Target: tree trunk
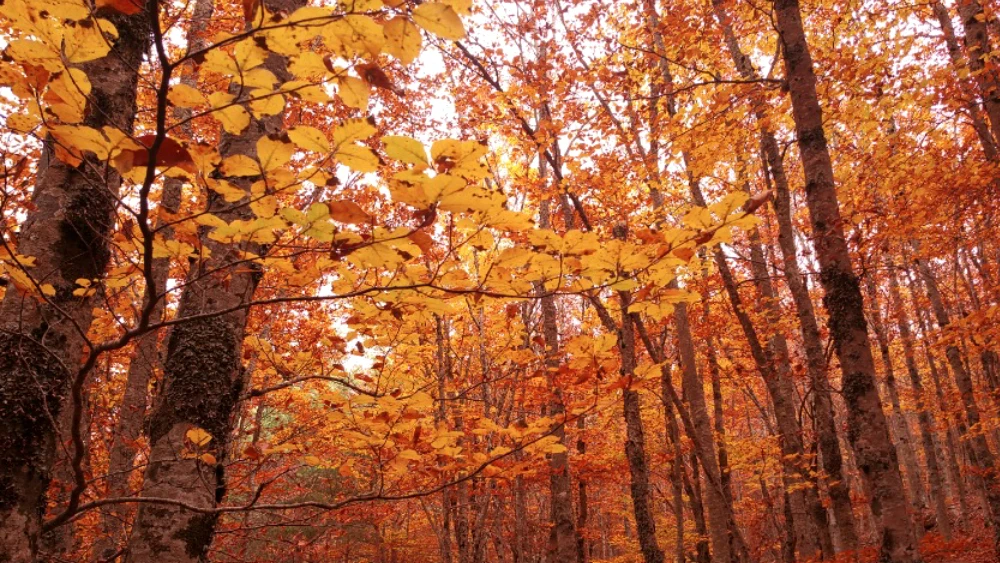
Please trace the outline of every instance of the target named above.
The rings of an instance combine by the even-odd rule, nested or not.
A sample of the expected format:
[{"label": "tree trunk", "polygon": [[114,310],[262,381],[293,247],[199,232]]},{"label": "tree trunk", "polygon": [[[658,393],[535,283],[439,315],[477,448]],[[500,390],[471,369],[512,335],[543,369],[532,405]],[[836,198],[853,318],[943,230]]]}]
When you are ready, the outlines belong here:
[{"label": "tree trunk", "polygon": [[805,175],[807,200],[813,231],[815,249],[821,272],[820,278],[826,294],[824,299],[829,315],[830,330],[842,371],[843,394],[848,405],[849,438],[856,452],[859,466],[873,491],[873,508],[881,522],[881,559],[897,563],[919,561],[918,546],[908,522],[907,500],[888,426],[876,388],[874,363],[869,342],[860,287],[852,265],[838,204],[831,159],[827,146],[813,65],[802,23],[799,0],[775,0],[775,21],[780,37],[799,148]]},{"label": "tree trunk", "polygon": [[910,322],[901,297],[896,272],[891,261],[888,265],[890,297],[895,313],[898,328],[904,351],[904,359],[911,385],[917,400],[917,411],[923,452],[926,461],[931,500],[934,504],[937,529],[946,540],[951,540],[951,523],[947,508],[947,502],[942,475],[933,436],[933,426],[930,414],[927,409],[922,377],[917,367],[913,344],[913,337],[910,327]]},{"label": "tree trunk", "polygon": [[[959,461],[959,439],[950,419],[954,418],[959,428],[964,429],[964,424],[960,416],[956,416],[948,407],[941,378],[937,368],[937,364],[928,344],[929,327],[924,310],[915,301],[914,308],[922,336],[921,343],[927,362],[932,381],[939,410],[944,415],[945,427],[945,438],[944,445],[946,466],[955,494],[959,498],[961,514],[961,521],[966,522],[971,514],[964,477],[961,472]],[[914,280],[909,279],[911,295],[915,294],[919,286]]]},{"label": "tree trunk", "polygon": [[1000,77],[992,64],[988,64],[988,60],[993,54],[984,12],[981,3],[977,0],[959,0],[957,4],[959,17],[963,25],[965,35],[964,39],[966,52],[968,56],[970,74],[976,77],[985,110],[989,118],[994,144],[1000,139]]},{"label": "tree trunk", "polygon": [[[626,427],[626,441],[625,448],[631,477],[630,489],[641,550],[645,563],[663,563],[665,559],[656,537],[655,519],[650,506],[651,495],[639,396],[636,390],[626,387],[623,391],[623,404]],[[631,379],[636,367],[636,348],[635,331],[628,312],[630,297],[627,291],[619,291],[622,314],[622,322],[619,334],[619,348],[621,355],[621,375]]]},{"label": "tree trunk", "polygon": [[[114,225],[120,178],[114,170],[91,155],[75,168],[57,159],[54,141],[45,139],[32,199],[32,207],[18,235],[17,253],[35,258],[34,266],[25,271],[39,283],[51,285],[56,292],[43,301],[9,286],[0,308],[0,419],[5,422],[0,426],[0,543],[4,552],[0,559],[13,563],[33,561],[36,555],[45,500],[55,456],[58,430],[76,435],[70,450],[79,457],[81,444],[75,440],[84,430],[54,428],[52,421],[64,418],[79,429],[83,411],[83,381],[75,381],[98,296],[82,298],[73,294],[77,279],[96,280],[102,276],[111,254],[108,247]],[[106,57],[78,65],[92,84],[82,125],[98,129],[109,126],[131,134],[136,111],[136,87],[143,56],[149,47],[155,2],[147,2],[139,13],[129,16],[108,10],[98,10],[95,15],[111,21],[119,34]],[[62,417],[63,408],[74,409]]]},{"label": "tree trunk", "polygon": [[[988,510],[991,514],[989,523],[993,530],[996,549],[1000,550],[1000,492],[994,457],[990,450],[984,434],[978,428],[981,422],[980,412],[975,396],[975,391],[971,377],[962,360],[960,350],[950,340],[945,349],[947,359],[960,394],[965,411],[969,432],[966,436],[973,462],[985,484]],[[934,276],[927,261],[918,258],[916,262],[918,273],[922,280],[939,328],[943,331],[949,326],[950,320]]]},{"label": "tree trunk", "polygon": [[[244,384],[241,351],[247,319],[247,309],[261,275],[260,266],[244,261],[244,252],[261,255],[260,244],[233,245],[212,240],[203,227],[202,244],[211,251],[208,258],[192,264],[177,315],[179,322],[172,329],[164,365],[163,392],[148,422],[151,450],[142,496],[178,500],[210,512],[196,512],[174,505],[142,504],[129,545],[128,563],[157,560],[166,563],[203,561],[213,538],[218,516],[211,511],[225,496],[224,457],[231,434],[233,415]],[[283,128],[281,115],[253,118],[241,135],[222,134],[219,151],[223,158],[236,155],[256,157],[256,144],[263,136],[280,134]],[[225,202],[217,193],[208,193],[207,211],[228,222],[253,219],[248,197],[234,205]],[[271,53],[262,66],[282,81],[288,80],[285,57]],[[293,10],[305,4],[305,0],[268,0],[263,4],[270,10]],[[198,427],[212,437],[209,443],[197,449],[187,438],[188,432]],[[226,179],[247,192],[258,176]],[[213,457],[177,455],[193,449]],[[198,317],[184,322],[185,317]]]},{"label": "tree trunk", "polygon": [[[828,480],[827,484],[842,550],[853,551],[858,548],[856,525],[848,487],[842,471],[843,462],[838,439],[822,340],[809,292],[801,274],[792,220],[791,196],[782,156],[776,137],[767,124],[767,103],[758,93],[753,100],[753,110],[761,131],[761,143],[765,168],[765,179],[769,184],[773,180],[775,193],[774,206],[779,229],[778,241],[783,257],[783,269],[796,309],[802,335],[807,367],[812,389],[815,426],[824,470]],[[746,80],[759,80],[760,76],[740,46],[729,20],[723,0],[712,0],[714,11],[723,32],[728,51],[741,77]]]},{"label": "tree trunk", "polygon": [[684,397],[689,405],[694,434],[690,438],[694,441],[702,467],[710,481],[704,492],[704,502],[707,512],[708,529],[711,545],[713,562],[726,563],[733,560],[730,545],[729,521],[732,517],[730,506],[726,501],[721,484],[721,475],[712,432],[712,423],[708,413],[702,380],[697,369],[694,344],[688,317],[686,303],[679,303],[675,305],[674,318],[677,329],[678,347],[682,372],[682,383]]},{"label": "tree trunk", "polygon": [[[943,33],[950,60],[957,73],[960,73],[963,67],[961,48],[958,42],[948,9],[939,0],[933,0],[931,6],[935,17]],[[996,160],[998,155],[995,140],[991,134],[989,126],[983,116],[981,106],[975,100],[967,99],[963,104],[971,119],[973,128],[976,133],[984,152],[988,160]],[[961,78],[961,74],[959,74],[959,82],[966,86],[968,81]]]},{"label": "tree trunk", "polygon": [[[551,499],[551,526],[549,544],[553,563],[576,563],[578,559],[578,538],[573,519],[572,490],[568,464],[568,450],[557,453],[549,454],[549,487]],[[559,354],[560,347],[556,306],[554,296],[548,295],[541,298],[542,326],[545,348],[544,352],[547,378],[552,398],[548,405],[549,415],[554,421],[555,426],[552,431],[552,435],[556,436],[560,445],[566,446],[565,413],[562,391],[555,381],[555,375],[560,363]],[[540,228],[550,228],[549,200],[542,201],[540,213]],[[544,158],[540,165],[540,175],[545,178],[546,168]],[[539,283],[535,290],[541,293],[545,290]]]},{"label": "tree trunk", "polygon": [[898,444],[898,452],[902,457],[912,510],[912,519],[918,539],[922,530],[922,511],[926,505],[923,484],[913,447],[912,433],[901,409],[899,396],[886,328],[883,324],[876,294],[877,290],[873,281],[869,278],[867,285],[874,332],[879,349],[885,375],[884,380],[892,408],[892,418]]},{"label": "tree trunk", "polygon": [[[159,331],[140,336],[127,373],[124,392],[119,410],[119,417],[109,456],[106,496],[110,498],[130,496],[129,479],[134,469],[134,460],[137,453],[136,442],[140,438],[146,411],[149,385],[157,368],[162,364]],[[111,505],[106,513],[102,515],[104,535],[96,539],[93,550],[95,556],[108,558],[117,551],[131,514],[125,505]],[[195,5],[188,30],[188,52],[200,51],[205,45],[203,34],[214,10],[212,0],[198,0]],[[155,303],[150,318],[151,323],[160,322],[164,316],[165,297],[170,266],[170,258],[156,258],[152,265]],[[175,214],[179,212],[184,181],[177,178],[166,178],[159,206],[167,214]],[[191,68],[181,79],[182,83],[192,87],[197,87],[197,71]],[[187,121],[192,115],[190,108],[175,107],[174,116],[179,121]],[[173,229],[167,225],[159,231],[165,240],[172,238]],[[186,124],[181,128],[186,135],[192,134],[190,124]],[[150,299],[148,294],[144,300],[144,308]]]}]

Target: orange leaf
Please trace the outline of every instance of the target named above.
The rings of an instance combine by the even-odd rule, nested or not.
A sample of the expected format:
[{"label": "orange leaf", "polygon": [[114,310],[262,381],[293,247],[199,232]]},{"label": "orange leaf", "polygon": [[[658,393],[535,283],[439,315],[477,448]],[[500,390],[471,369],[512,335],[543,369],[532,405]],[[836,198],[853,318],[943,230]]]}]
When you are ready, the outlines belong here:
[{"label": "orange leaf", "polygon": [[127,15],[134,15],[140,13],[143,9],[144,0],[96,0],[96,6],[98,9],[105,8],[111,9]]},{"label": "orange leaf", "polygon": [[354,224],[361,224],[370,223],[373,219],[359,205],[347,200],[337,200],[329,203],[330,215],[334,220],[345,223]]}]

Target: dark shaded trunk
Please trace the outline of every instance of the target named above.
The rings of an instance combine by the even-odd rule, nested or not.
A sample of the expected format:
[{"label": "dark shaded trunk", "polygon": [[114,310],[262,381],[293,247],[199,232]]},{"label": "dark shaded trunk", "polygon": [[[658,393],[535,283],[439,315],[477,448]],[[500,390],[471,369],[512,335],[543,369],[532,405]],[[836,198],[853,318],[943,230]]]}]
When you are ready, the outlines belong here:
[{"label": "dark shaded trunk", "polygon": [[[75,435],[68,448],[74,457],[80,456],[83,407],[83,382],[77,374],[86,345],[86,334],[101,294],[83,298],[73,295],[78,279],[99,280],[110,258],[109,243],[114,226],[120,176],[111,168],[91,155],[76,167],[57,160],[55,142],[45,140],[29,211],[17,237],[17,253],[35,258],[34,266],[24,272],[39,283],[51,285],[55,293],[44,300],[9,286],[0,308],[0,397],[0,489],[0,561],[25,562],[35,559],[47,489],[55,456],[58,430]],[[78,65],[92,84],[82,125],[98,129],[109,126],[131,134],[136,111],[136,87],[143,56],[149,48],[155,2],[147,2],[144,9],[132,17],[101,9],[95,14],[112,22],[119,34],[106,57]],[[55,429],[53,420],[68,420],[70,428]]]},{"label": "dark shaded trunk", "polygon": [[[773,180],[775,214],[779,226],[778,241],[783,257],[783,269],[798,315],[812,391],[815,426],[824,470],[828,479],[827,488],[830,496],[841,549],[851,552],[859,547],[849,488],[842,472],[843,463],[838,440],[822,340],[809,292],[801,274],[792,218],[790,189],[777,139],[767,123],[767,105],[761,93],[756,93],[753,102],[753,111],[761,130],[761,145],[765,167],[765,179],[770,189]],[[716,18],[722,28],[727,48],[740,75],[746,80],[758,80],[760,76],[741,48],[730,23],[722,0],[712,0]]]},{"label": "dark shaded trunk", "polygon": [[[665,559],[656,537],[655,519],[650,505],[651,495],[648,466],[646,456],[643,424],[641,418],[640,398],[637,391],[628,386],[623,391],[623,407],[626,426],[626,438],[625,449],[630,471],[630,490],[641,551],[645,563],[663,563]],[[634,326],[627,311],[630,303],[629,293],[621,290],[619,294],[622,312],[622,320],[618,344],[621,355],[621,372],[623,377],[632,378],[636,366],[636,343]]]},{"label": "dark shaded trunk", "polygon": [[[210,252],[208,257],[192,264],[177,313],[178,323],[172,328],[164,364],[163,390],[149,419],[150,459],[145,474],[143,497],[176,499],[209,511],[196,512],[174,505],[143,504],[139,509],[126,561],[133,563],[156,560],[166,563],[204,561],[214,535],[218,514],[210,512],[225,496],[224,458],[231,435],[236,406],[243,389],[245,375],[240,357],[250,303],[262,274],[259,265],[245,262],[245,252],[260,256],[263,248],[258,243],[223,244],[208,237],[208,228],[201,228],[201,242]],[[281,134],[283,126],[281,115],[251,119],[246,129],[238,135],[223,133],[218,150],[223,158],[241,154],[255,159],[257,141],[265,136]],[[253,219],[247,197],[233,205],[214,192],[208,192],[207,211],[227,222]],[[285,57],[271,53],[262,66],[282,82],[288,80]],[[305,4],[305,0],[270,0],[263,4],[270,10],[293,10]],[[189,431],[200,428],[213,439],[198,448],[187,438]],[[225,178],[249,194],[251,184],[260,177]],[[178,456],[176,452],[194,449],[198,456]]]},{"label": "dark shaded trunk", "polygon": [[[137,453],[136,444],[141,435],[146,413],[149,386],[155,372],[162,365],[160,333],[156,331],[142,336],[138,341],[127,372],[124,392],[119,410],[119,417],[109,456],[106,496],[110,498],[130,496],[128,481],[134,469],[134,460]],[[118,550],[125,530],[133,512],[127,505],[111,505],[102,517],[104,534],[95,541],[93,552],[97,557],[109,557]],[[152,297],[155,301],[150,318],[151,324],[163,320],[170,258],[156,258],[152,265],[154,286]],[[212,0],[197,0],[187,33],[189,52],[200,50],[206,45],[202,36],[214,9]],[[179,212],[184,181],[177,178],[166,178],[158,208],[167,215],[175,215]],[[193,68],[181,78],[181,83],[193,87],[197,87],[197,73]],[[176,107],[173,116],[179,121],[189,120],[193,112],[188,108]],[[173,239],[173,229],[167,226],[158,231],[164,239]],[[181,128],[186,135],[192,134],[190,123]],[[144,307],[149,305],[150,293],[144,298]]]},{"label": "dark shaded trunk", "polygon": [[798,0],[776,0],[774,13],[781,44],[799,149],[803,165],[806,193],[821,281],[825,291],[824,302],[829,314],[830,331],[843,374],[842,380],[843,394],[848,407],[849,439],[856,453],[859,467],[871,488],[873,509],[880,521],[880,556],[885,562],[908,563],[919,560],[918,547],[908,520],[907,500],[888,426],[876,388],[875,371],[867,330],[862,297],[857,277],[854,272],[838,203],[831,158],[827,146],[812,60],[805,34]]}]

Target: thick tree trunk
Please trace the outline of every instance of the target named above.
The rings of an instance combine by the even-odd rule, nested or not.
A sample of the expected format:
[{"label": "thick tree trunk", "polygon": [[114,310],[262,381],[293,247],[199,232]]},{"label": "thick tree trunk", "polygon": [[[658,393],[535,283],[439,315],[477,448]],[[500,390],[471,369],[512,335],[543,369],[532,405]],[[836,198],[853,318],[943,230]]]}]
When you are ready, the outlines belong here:
[{"label": "thick tree trunk", "polygon": [[[966,435],[973,463],[984,482],[988,510],[991,514],[989,522],[993,530],[996,547],[1000,551],[1000,484],[997,473],[993,454],[990,450],[985,435],[979,431],[971,431],[981,424],[981,416],[975,396],[975,391],[971,377],[962,360],[961,352],[950,340],[945,349],[946,355],[963,404],[970,433]],[[944,330],[950,325],[950,319],[932,271],[928,263],[922,259],[916,259],[917,271],[922,280],[934,314],[940,329]]]},{"label": "thick tree trunk", "polygon": [[[32,200],[32,206],[18,236],[17,253],[35,258],[35,265],[26,272],[40,283],[52,285],[56,292],[44,302],[8,286],[0,311],[0,448],[0,561],[15,563],[34,561],[58,435],[51,421],[65,419],[76,425],[82,416],[82,393],[67,397],[81,361],[97,297],[83,298],[73,295],[77,279],[96,280],[102,276],[110,256],[109,243],[114,225],[120,179],[113,169],[89,156],[76,168],[58,160],[52,141],[45,141]],[[156,2],[148,2],[140,13],[130,16],[102,9],[95,14],[112,22],[119,34],[106,57],[78,65],[92,84],[83,125],[99,129],[107,125],[131,133],[136,111],[136,87],[143,56],[150,45],[152,15]],[[60,416],[64,407],[75,412]],[[71,453],[80,445],[69,445]]]},{"label": "thick tree trunk", "polygon": [[[210,512],[196,512],[174,505],[143,504],[138,513],[126,561],[136,563],[155,560],[166,563],[203,561],[212,541],[218,516],[211,511],[225,496],[224,457],[232,431],[233,414],[244,383],[241,352],[248,312],[246,305],[251,302],[261,274],[259,266],[245,263],[245,251],[259,256],[262,248],[256,243],[226,244],[212,239],[202,232],[202,243],[210,252],[209,257],[192,265],[177,316],[179,322],[172,329],[164,365],[163,391],[149,420],[150,458],[144,477],[143,496],[179,500]],[[281,115],[253,119],[241,135],[222,134],[219,150],[223,158],[236,155],[255,157],[257,140],[281,133],[283,126]],[[253,219],[247,198],[233,206],[212,191],[207,199],[208,211],[226,221]],[[196,451],[211,454],[215,459],[180,454],[195,448],[186,434],[197,427],[208,433],[213,440]],[[271,53],[263,66],[281,81],[288,80],[285,58]],[[305,4],[305,0],[271,0],[264,3],[268,9],[291,11]],[[259,178],[227,178],[249,194],[251,184]]]},{"label": "thick tree trunk", "polygon": [[927,406],[922,377],[917,367],[909,318],[903,303],[894,266],[890,262],[888,267],[890,297],[895,313],[898,329],[904,352],[904,359],[911,385],[917,400],[917,409],[922,448],[926,462],[930,493],[934,506],[937,529],[946,540],[951,540],[951,524],[948,512],[946,494],[933,434],[933,424]]},{"label": "thick tree trunk", "polygon": [[837,199],[832,163],[827,146],[813,65],[802,22],[798,0],[776,0],[774,16],[781,43],[798,142],[805,175],[807,200],[813,231],[815,249],[821,272],[820,278],[826,294],[824,299],[829,315],[830,330],[842,371],[843,394],[848,405],[849,437],[857,455],[859,466],[873,493],[873,508],[881,522],[881,559],[897,563],[908,563],[919,560],[918,547],[908,520],[907,500],[888,426],[876,388],[874,363],[869,342],[861,292],[851,261]]},{"label": "thick tree trunk", "polygon": [[[130,496],[129,479],[134,469],[134,460],[137,453],[136,443],[140,437],[146,412],[149,385],[157,368],[162,364],[159,332],[150,332],[138,340],[126,377],[124,392],[119,410],[119,417],[109,456],[106,496],[110,498]],[[95,541],[93,552],[96,557],[109,557],[117,551],[131,514],[126,505],[111,505],[106,513],[102,515],[104,534]],[[197,51],[205,46],[203,34],[214,9],[212,0],[197,0],[188,30],[188,52]],[[157,258],[152,266],[155,303],[149,321],[155,323],[163,320],[170,258]],[[158,208],[167,214],[178,214],[181,202],[183,179],[166,178]],[[193,87],[197,87],[197,72],[191,68],[181,79],[181,83]],[[179,121],[188,120],[192,113],[190,108],[174,108],[175,118]],[[168,226],[159,231],[165,240],[172,238],[173,229]],[[185,134],[191,135],[191,128],[189,123],[182,128]],[[148,294],[144,301],[144,308],[148,302]]]},{"label": "thick tree trunk", "polygon": [[[822,340],[809,291],[801,275],[792,219],[791,195],[782,157],[776,137],[767,124],[767,103],[759,93],[753,101],[753,111],[761,130],[761,143],[765,167],[765,178],[769,184],[773,180],[775,193],[774,206],[779,229],[778,241],[783,257],[783,269],[796,309],[802,335],[808,372],[812,386],[813,405],[816,432],[824,470],[828,479],[827,488],[830,496],[841,550],[853,551],[859,547],[849,488],[842,472],[842,459],[837,432]],[[714,12],[723,32],[727,48],[737,70],[744,80],[758,80],[760,76],[742,49],[729,21],[723,0],[712,0]]]}]

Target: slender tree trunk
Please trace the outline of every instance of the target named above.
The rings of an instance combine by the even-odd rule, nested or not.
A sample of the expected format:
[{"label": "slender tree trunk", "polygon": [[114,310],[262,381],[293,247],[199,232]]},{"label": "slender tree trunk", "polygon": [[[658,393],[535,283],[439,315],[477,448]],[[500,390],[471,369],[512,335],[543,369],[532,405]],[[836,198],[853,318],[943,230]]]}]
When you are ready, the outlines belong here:
[{"label": "slender tree trunk", "polygon": [[[52,139],[45,140],[29,212],[17,238],[17,254],[34,257],[34,266],[26,272],[41,284],[50,284],[56,292],[43,301],[9,286],[0,309],[0,432],[0,560],[11,563],[32,562],[37,553],[41,522],[59,433],[73,428],[56,429],[51,422],[64,417],[77,427],[83,413],[82,381],[75,381],[85,346],[85,337],[101,294],[86,298],[73,295],[77,279],[96,280],[102,276],[110,257],[109,243],[114,225],[120,178],[107,164],[88,156],[76,168],[58,160]],[[98,10],[95,15],[111,21],[119,34],[106,57],[78,65],[92,83],[83,124],[98,129],[108,125],[130,134],[136,114],[136,86],[143,57],[150,44],[152,15],[157,2],[147,2],[139,13],[129,16],[108,10]],[[76,443],[69,448],[76,456],[81,445]],[[74,409],[68,416],[61,416],[63,409]]]},{"label": "slender tree trunk", "polygon": [[[769,185],[773,179],[775,195],[774,206],[779,229],[778,241],[783,257],[783,269],[796,309],[802,334],[808,372],[812,386],[813,406],[817,436],[824,470],[828,479],[827,484],[842,550],[853,551],[859,547],[849,487],[842,473],[842,458],[837,433],[822,341],[811,298],[801,274],[792,220],[791,195],[781,153],[776,137],[767,124],[766,101],[758,94],[753,101],[753,110],[761,130],[761,143],[765,167],[765,177]],[[760,76],[740,46],[727,15],[723,0],[712,0],[714,12],[723,32],[728,51],[741,77],[746,80],[758,80]]]},{"label": "slender tree trunk", "polygon": [[[975,396],[975,391],[971,377],[962,360],[961,352],[950,340],[945,350],[948,361],[964,407],[970,433],[966,435],[973,463],[984,482],[988,510],[991,514],[989,523],[993,530],[996,549],[1000,550],[1000,492],[994,457],[990,450],[984,434],[976,429],[981,424],[981,416]],[[928,263],[922,259],[916,259],[918,273],[922,280],[934,314],[940,329],[945,330],[950,325],[950,320],[934,276]]]},{"label": "slender tree trunk", "polygon": [[980,0],[959,0],[957,4],[959,16],[963,26],[965,35],[964,39],[966,52],[968,56],[970,74],[976,77],[985,110],[989,118],[994,144],[1000,139],[1000,77],[994,65],[986,64],[993,53],[984,12]]},{"label": "slender tree trunk", "polygon": [[[552,512],[549,545],[553,563],[576,563],[578,559],[578,538],[573,519],[572,490],[568,464],[568,450],[557,453],[549,454],[549,485]],[[545,344],[544,352],[547,377],[552,398],[548,405],[549,414],[556,423],[551,433],[558,438],[558,443],[566,447],[565,412],[562,391],[555,381],[555,374],[560,364],[559,353],[560,348],[557,315],[554,297],[550,295],[541,297],[542,327]],[[549,200],[542,201],[540,216],[540,228],[550,228]],[[540,176],[545,177],[546,167],[544,159],[540,165]],[[535,290],[541,293],[545,291],[541,285],[537,285]]]},{"label": "slender tree trunk", "polygon": [[692,452],[691,459],[691,476],[690,480],[684,472],[684,487],[688,492],[691,507],[695,522],[695,529],[699,536],[696,546],[695,558],[698,563],[711,563],[713,560],[709,542],[703,539],[709,535],[708,524],[705,516],[704,499],[702,492],[700,473],[700,461],[697,453]]},{"label": "slender tree trunk", "polygon": [[826,294],[824,299],[829,315],[830,330],[843,373],[843,393],[848,406],[849,438],[857,454],[859,466],[872,489],[874,510],[881,523],[881,559],[895,563],[907,563],[919,560],[918,545],[908,521],[907,500],[888,426],[876,388],[874,363],[869,342],[860,287],[852,265],[836,194],[832,163],[827,146],[813,65],[802,22],[798,0],[776,0],[774,16],[781,42],[798,143],[805,175],[807,200],[813,231],[815,249],[821,272],[820,278]]},{"label": "slender tree trunk", "polygon": [[[149,420],[151,454],[145,476],[143,496],[178,500],[207,509],[213,509],[225,496],[224,457],[231,434],[233,415],[245,381],[240,356],[247,319],[247,308],[261,276],[260,266],[244,263],[245,252],[261,255],[260,245],[251,242],[238,245],[220,243],[207,236],[207,230],[202,232],[202,244],[211,251],[207,258],[193,264],[179,305],[178,322],[172,329],[164,365],[163,393]],[[128,563],[156,560],[165,563],[203,561],[213,538],[218,514],[198,513],[173,505],[142,504],[129,545]],[[264,136],[279,134],[283,129],[281,115],[253,118],[241,135],[223,134],[219,147],[222,158],[237,155],[256,156],[256,142]],[[253,218],[246,199],[233,206],[211,191],[207,203],[209,211],[227,222]],[[186,434],[198,427],[213,438],[198,451],[214,455],[214,464],[200,456],[182,457],[177,453],[194,448]],[[285,57],[271,53],[262,66],[282,81],[288,80]],[[305,4],[305,0],[267,0],[263,5],[270,10],[293,10]],[[259,178],[229,178],[228,181],[250,193],[250,185]],[[184,322],[185,317],[198,317]]]},{"label": "slender tree trunk", "polygon": [[[814,512],[807,502],[805,488],[809,486],[803,469],[804,453],[801,428],[798,422],[793,390],[791,385],[787,343],[780,333],[775,332],[769,340],[766,350],[760,341],[752,322],[746,312],[737,289],[736,281],[720,249],[715,249],[715,261],[722,277],[724,286],[751,350],[751,354],[771,398],[779,431],[779,442],[782,452],[782,466],[792,519],[788,527],[796,536],[795,542],[800,558],[807,560],[821,556],[820,529],[814,519]],[[752,242],[751,257],[758,290],[769,319],[772,323],[780,320],[780,311],[776,310],[775,293],[770,283],[759,245]],[[696,184],[691,182],[691,191],[697,204],[704,207],[707,203]]]},{"label": "slender tree trunk", "polygon": [[[932,0],[931,5],[935,17],[942,30],[945,42],[951,62],[957,73],[961,72],[964,66],[960,45],[956,37],[951,17],[946,7],[939,0]],[[973,99],[966,99],[964,105],[966,110],[969,114],[973,128],[976,133],[987,159],[996,160],[998,155],[995,140],[983,115],[981,105]],[[961,74],[959,74],[959,81],[965,85],[969,82],[961,78]]]},{"label": "slender tree trunk", "polygon": [[896,272],[891,261],[888,265],[890,298],[894,309],[898,328],[904,351],[904,359],[908,375],[916,397],[918,418],[923,452],[926,461],[931,500],[933,501],[938,532],[947,540],[951,540],[951,523],[947,508],[947,502],[942,475],[933,436],[933,424],[927,408],[925,393],[921,375],[917,367],[913,344],[913,337],[910,327],[910,322],[901,297]]},{"label": "slender tree trunk", "polygon": [[[636,390],[626,387],[623,391],[623,404],[626,427],[626,441],[625,448],[631,476],[630,489],[640,546],[645,563],[663,563],[665,559],[656,537],[655,521],[650,504],[651,496],[648,465],[646,457],[643,424],[641,418],[640,398]],[[629,316],[630,297],[627,291],[619,291],[622,314],[622,322],[619,334],[619,348],[621,355],[621,372],[623,377],[632,378],[636,365],[636,342],[633,324]]]},{"label": "slender tree trunk", "polygon": [[694,344],[688,317],[686,303],[678,303],[675,307],[674,318],[677,329],[678,349],[680,354],[683,394],[690,407],[690,413],[694,428],[694,435],[690,436],[699,452],[699,460],[710,481],[704,492],[704,496],[713,560],[722,563],[732,562],[729,525],[731,511],[721,486],[721,475],[712,432],[712,424],[708,412],[702,380],[697,369]]},{"label": "slender tree trunk", "polygon": [[867,286],[869,296],[872,322],[877,344],[879,348],[885,375],[884,380],[892,408],[892,419],[898,444],[898,452],[902,458],[905,469],[905,479],[908,486],[915,532],[919,538],[922,531],[922,512],[926,504],[922,478],[918,466],[914,450],[912,433],[902,411],[899,396],[886,328],[883,324],[876,294],[877,290],[873,281],[869,278]]},{"label": "slender tree trunk", "polygon": [[[719,463],[723,487],[727,500],[731,504],[733,499],[732,484],[726,441],[726,437],[720,368],[718,362],[713,336],[709,336],[706,343],[706,353],[708,361],[712,388],[713,404],[713,421],[719,453]],[[709,305],[706,297],[704,308],[708,316]]]},{"label": "slender tree trunk", "polygon": [[[932,381],[939,410],[942,414],[944,419],[945,440],[944,444],[946,467],[954,489],[954,494],[959,498],[962,522],[967,521],[971,514],[968,499],[965,481],[960,468],[958,438],[957,434],[951,420],[953,417],[964,435],[964,423],[960,415],[956,416],[951,410],[947,403],[941,378],[937,368],[937,364],[928,344],[929,327],[924,311],[916,302],[914,308],[922,336],[921,343],[927,362]],[[912,278],[910,281],[911,295],[915,296],[918,285]]]},{"label": "slender tree trunk", "polygon": [[[583,475],[577,475],[578,500],[577,513],[577,526],[578,558],[580,563],[588,563],[592,547],[588,541],[585,532],[588,528],[589,512],[587,489],[587,484]],[[576,445],[577,454],[583,459],[586,455],[586,441],[584,440],[582,431],[586,428],[586,416],[580,415],[577,420],[577,428],[580,432]]]}]

